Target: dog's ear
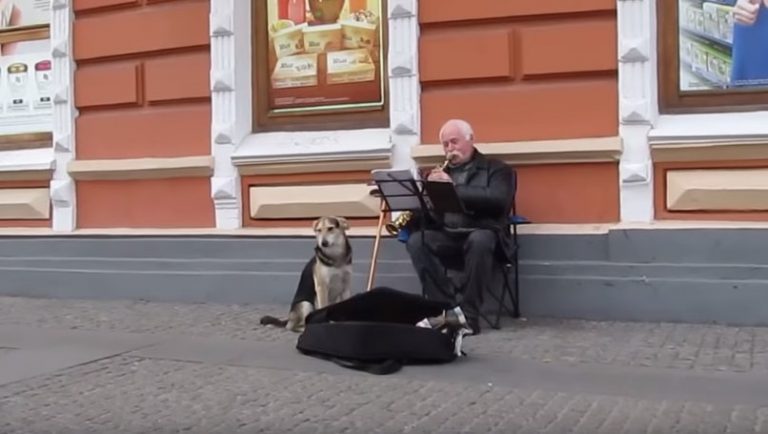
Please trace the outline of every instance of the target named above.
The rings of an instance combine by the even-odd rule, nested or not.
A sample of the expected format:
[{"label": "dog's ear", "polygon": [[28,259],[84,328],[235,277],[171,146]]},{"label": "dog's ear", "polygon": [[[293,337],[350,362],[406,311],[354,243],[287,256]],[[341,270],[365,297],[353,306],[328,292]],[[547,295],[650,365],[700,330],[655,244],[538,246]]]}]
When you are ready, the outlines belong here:
[{"label": "dog's ear", "polygon": [[336,218],[339,223],[340,228],[341,228],[346,231],[350,228],[348,221],[343,217],[336,217]]},{"label": "dog's ear", "polygon": [[313,231],[317,232],[321,223],[322,218],[319,218],[314,221],[312,226],[313,230]]}]

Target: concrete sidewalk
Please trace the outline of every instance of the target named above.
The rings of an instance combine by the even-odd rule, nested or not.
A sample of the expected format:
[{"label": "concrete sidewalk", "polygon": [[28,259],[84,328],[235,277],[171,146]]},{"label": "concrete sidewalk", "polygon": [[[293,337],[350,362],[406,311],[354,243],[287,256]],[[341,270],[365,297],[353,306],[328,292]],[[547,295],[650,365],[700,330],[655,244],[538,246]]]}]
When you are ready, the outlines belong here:
[{"label": "concrete sidewalk", "polygon": [[487,331],[466,341],[467,358],[445,366],[406,367],[398,374],[379,377],[343,369],[333,364],[300,355],[295,349],[296,334],[257,325],[262,313],[281,314],[283,306],[241,306],[0,298],[0,433],[73,432],[325,432],[583,432],[587,433],[684,432],[768,432],[768,329],[700,325],[531,320],[511,322],[501,331]]}]

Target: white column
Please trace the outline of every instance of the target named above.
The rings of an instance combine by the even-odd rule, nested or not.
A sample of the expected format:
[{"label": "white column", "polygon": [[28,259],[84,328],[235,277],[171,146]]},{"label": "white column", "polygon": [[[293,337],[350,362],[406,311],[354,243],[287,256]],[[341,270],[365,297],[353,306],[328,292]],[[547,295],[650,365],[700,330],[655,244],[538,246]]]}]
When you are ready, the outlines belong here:
[{"label": "white column", "polygon": [[55,166],[50,186],[50,195],[52,203],[52,229],[56,231],[73,231],[76,227],[76,206],[75,183],[68,173],[67,166],[75,155],[75,120],[77,113],[74,103],[74,71],[76,67],[72,54],[72,29],[74,18],[72,7],[72,0],[52,0],[52,19],[50,28],[52,52],[52,67],[54,95],[53,124],[53,139]]},{"label": "white column", "polygon": [[251,2],[244,0],[212,0],[211,4],[210,25],[211,47],[211,64],[210,79],[212,96],[212,135],[211,152],[214,158],[214,172],[211,181],[211,195],[214,202],[217,229],[234,229],[242,227],[241,196],[240,177],[236,167],[232,164],[231,157],[237,145],[251,131]]},{"label": "white column", "polygon": [[420,88],[418,64],[419,33],[418,12],[418,2],[414,0],[390,0],[388,13],[389,35],[388,47],[390,116],[391,138],[393,145],[392,166],[396,168],[412,168],[414,164],[411,155],[411,148],[420,144]]},{"label": "white column", "polygon": [[653,168],[648,140],[648,133],[658,117],[656,33],[655,0],[618,0],[617,8],[618,18],[619,100],[620,127],[619,132],[623,142],[623,149],[620,165],[620,205],[622,222],[651,222],[654,217],[653,190]]}]

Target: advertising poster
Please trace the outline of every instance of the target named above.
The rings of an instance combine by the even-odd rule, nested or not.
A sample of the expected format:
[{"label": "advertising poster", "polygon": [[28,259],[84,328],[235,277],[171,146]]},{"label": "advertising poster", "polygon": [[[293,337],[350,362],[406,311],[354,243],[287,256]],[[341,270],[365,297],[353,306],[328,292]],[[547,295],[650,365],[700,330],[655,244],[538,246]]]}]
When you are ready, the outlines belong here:
[{"label": "advertising poster", "polygon": [[36,40],[3,44],[0,48],[0,97],[0,120],[8,121],[13,118],[35,116],[50,116],[53,110],[52,65],[49,40]]},{"label": "advertising poster", "polygon": [[381,107],[383,102],[381,27],[382,8],[380,0],[267,0],[268,28],[269,108],[272,113]]},{"label": "advertising poster", "polygon": [[22,27],[49,24],[51,17],[51,0],[0,0],[0,30],[18,27]]},{"label": "advertising poster", "polygon": [[679,32],[680,92],[732,89],[737,90],[768,90],[768,0],[679,0]]}]

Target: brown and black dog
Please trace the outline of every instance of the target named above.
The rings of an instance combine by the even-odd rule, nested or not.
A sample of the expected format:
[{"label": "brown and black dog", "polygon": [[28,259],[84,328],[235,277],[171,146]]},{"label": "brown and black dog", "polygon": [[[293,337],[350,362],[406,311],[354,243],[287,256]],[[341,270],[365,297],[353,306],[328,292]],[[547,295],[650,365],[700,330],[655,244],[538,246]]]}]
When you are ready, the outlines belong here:
[{"label": "brown and black dog", "polygon": [[279,319],[268,315],[261,318],[261,324],[279,326],[295,332],[300,332],[304,329],[306,316],[313,311],[347,299],[351,297],[352,269],[352,250],[346,231],[350,228],[346,218],[331,216],[318,218],[313,224],[316,240],[315,253],[305,266],[302,272],[297,289],[290,307],[287,319]]}]

